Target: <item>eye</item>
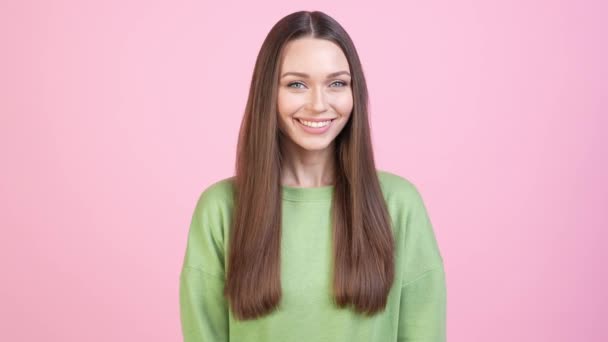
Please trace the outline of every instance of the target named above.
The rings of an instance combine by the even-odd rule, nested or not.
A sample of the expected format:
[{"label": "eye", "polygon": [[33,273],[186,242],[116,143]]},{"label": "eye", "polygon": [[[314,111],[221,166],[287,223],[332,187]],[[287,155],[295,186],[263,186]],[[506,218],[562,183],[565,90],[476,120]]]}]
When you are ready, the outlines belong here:
[{"label": "eye", "polygon": [[[303,88],[295,86],[294,88],[294,85],[300,85],[303,87],[305,87],[303,83],[299,82],[295,81],[297,82],[292,82],[287,85],[287,87],[292,88],[299,89],[303,89]],[[344,87],[348,85],[349,84],[343,81],[335,81],[329,86],[338,85],[338,87]]]},{"label": "eye", "polygon": [[294,88],[299,89],[299,87],[292,87],[292,85],[302,85],[302,86],[304,85],[300,82],[292,82],[287,85],[287,86],[291,88]]}]

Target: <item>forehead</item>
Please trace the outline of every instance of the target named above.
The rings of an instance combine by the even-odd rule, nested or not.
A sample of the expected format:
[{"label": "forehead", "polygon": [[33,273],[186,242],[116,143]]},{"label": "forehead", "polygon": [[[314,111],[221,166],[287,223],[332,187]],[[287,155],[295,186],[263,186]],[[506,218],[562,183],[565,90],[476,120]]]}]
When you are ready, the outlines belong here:
[{"label": "forehead", "polygon": [[286,72],[290,71],[301,72],[312,74],[322,74],[334,72],[340,70],[349,70],[349,65],[347,59],[342,50],[338,45],[326,39],[312,38],[300,38],[287,43],[284,48],[281,63],[281,72]]}]

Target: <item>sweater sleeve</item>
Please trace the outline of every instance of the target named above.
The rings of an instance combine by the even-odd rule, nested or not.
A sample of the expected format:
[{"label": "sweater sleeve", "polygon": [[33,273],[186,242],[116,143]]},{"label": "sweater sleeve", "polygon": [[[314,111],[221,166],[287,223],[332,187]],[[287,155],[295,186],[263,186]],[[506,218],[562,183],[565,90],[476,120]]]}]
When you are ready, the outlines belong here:
[{"label": "sweater sleeve", "polygon": [[405,263],[404,276],[401,288],[398,335],[398,342],[446,342],[446,279],[442,256],[440,252],[431,221],[421,195],[414,186],[406,222],[405,247]]},{"label": "sweater sleeve", "polygon": [[228,329],[227,304],[222,294],[224,285],[223,279],[206,273],[202,270],[190,267],[183,267],[180,279],[180,306],[183,341],[186,342],[228,341],[227,333]]},{"label": "sweater sleeve", "polygon": [[228,341],[228,306],[227,301],[223,295],[224,281],[224,260],[222,224],[226,220],[222,217],[225,209],[222,204],[218,187],[213,187],[206,191],[200,196],[193,214],[188,235],[186,251],[179,281],[179,293],[180,315],[183,338],[184,342]]},{"label": "sweater sleeve", "polygon": [[446,299],[445,276],[443,266],[439,265],[429,270],[416,279],[402,286],[401,291],[401,298],[399,320],[399,329],[398,342],[442,342],[446,341]]}]

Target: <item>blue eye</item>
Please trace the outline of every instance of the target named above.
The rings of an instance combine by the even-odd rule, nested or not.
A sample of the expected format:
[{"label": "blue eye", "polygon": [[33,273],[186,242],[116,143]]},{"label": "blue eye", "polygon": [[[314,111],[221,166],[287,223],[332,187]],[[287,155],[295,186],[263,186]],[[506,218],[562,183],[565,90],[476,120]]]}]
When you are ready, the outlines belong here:
[{"label": "blue eye", "polygon": [[[291,88],[300,89],[302,88],[300,87],[291,87],[294,85],[300,85],[304,86],[305,85],[300,82],[292,82],[287,85],[287,86]],[[340,86],[338,87],[343,87],[347,86],[347,83],[343,81],[337,81],[330,84],[333,85],[337,84]]]},{"label": "blue eye", "polygon": [[[302,83],[298,82],[291,82],[293,83],[289,83],[287,86],[291,88],[293,88],[292,85],[298,85],[296,84],[303,85]],[[300,87],[294,87],[297,89]]]}]

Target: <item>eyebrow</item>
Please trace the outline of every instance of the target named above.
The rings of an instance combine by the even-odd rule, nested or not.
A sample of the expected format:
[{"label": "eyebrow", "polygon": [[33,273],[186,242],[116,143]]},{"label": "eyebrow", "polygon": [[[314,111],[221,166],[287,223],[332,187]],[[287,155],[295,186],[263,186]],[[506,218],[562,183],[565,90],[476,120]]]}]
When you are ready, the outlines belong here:
[{"label": "eyebrow", "polygon": [[[289,75],[292,75],[305,78],[311,77],[308,74],[299,72],[286,72],[280,77],[282,78]],[[327,78],[331,78],[344,74],[350,76],[349,72],[345,71],[337,71],[339,72],[335,72],[328,75]]]}]

